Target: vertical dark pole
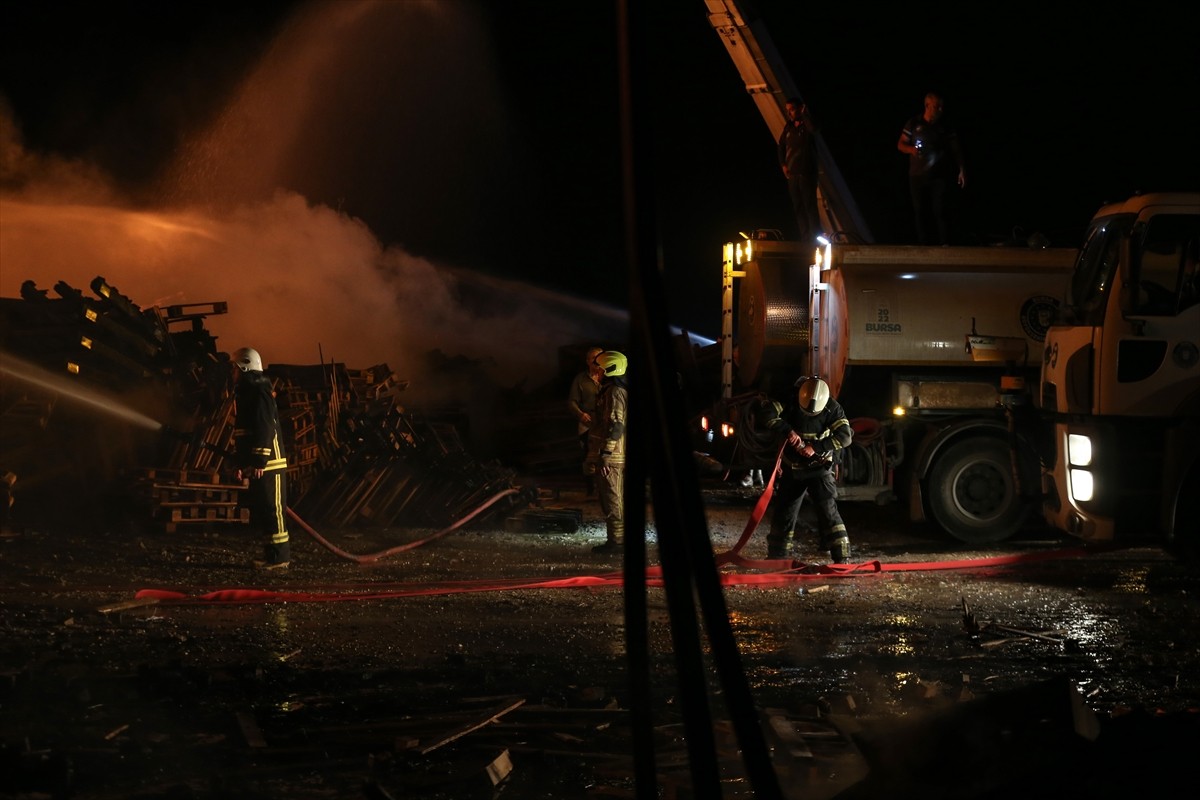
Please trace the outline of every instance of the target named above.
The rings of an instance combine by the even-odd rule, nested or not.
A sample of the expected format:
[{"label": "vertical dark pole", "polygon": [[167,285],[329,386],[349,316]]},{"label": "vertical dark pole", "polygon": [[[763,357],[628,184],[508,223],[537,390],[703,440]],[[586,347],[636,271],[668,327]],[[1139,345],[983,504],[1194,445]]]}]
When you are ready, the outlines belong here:
[{"label": "vertical dark pole", "polygon": [[[645,432],[648,428],[649,404],[641,401],[648,386],[647,363],[639,357],[631,358],[630,391],[630,412],[628,420],[624,497],[626,528],[623,570],[624,614],[630,690],[636,796],[642,800],[651,800],[658,796],[652,715],[648,637],[645,530],[646,526],[646,461]],[[617,30],[623,176],[623,188],[627,278],[631,295],[631,309],[635,308],[632,296],[639,281],[638,262],[640,257],[639,190],[635,185],[631,106],[632,58],[627,0],[617,0]],[[634,311],[631,315],[631,342],[635,343],[635,353],[641,351],[644,338],[644,320]]]},{"label": "vertical dark pole", "polygon": [[657,797],[653,771],[646,610],[644,521],[646,471],[649,466],[661,558],[693,785],[698,793],[720,792],[720,781],[702,649],[678,506],[676,502],[658,503],[665,490],[674,488],[672,454],[663,438],[671,423],[663,416],[664,390],[677,385],[657,269],[657,232],[654,214],[651,119],[646,102],[647,84],[653,79],[645,43],[646,4],[620,0],[618,10],[620,51],[624,201],[633,349],[632,355],[630,431],[627,442],[626,507],[634,512],[627,519],[625,565],[626,617],[631,679],[644,686],[644,696],[634,695],[635,755],[639,798]]},{"label": "vertical dark pole", "polygon": [[648,2],[618,0],[618,28],[625,219],[632,333],[629,430],[627,441],[626,504],[627,525],[624,570],[626,635],[629,658],[638,798],[656,798],[649,682],[645,575],[645,489],[648,464],[665,590],[668,602],[694,791],[697,796],[720,797],[720,779],[695,602],[699,598],[717,669],[752,787],[759,798],[778,800],[782,797],[729,622],[701,500],[699,481],[680,410],[684,405],[674,360],[666,301],[657,264],[657,231],[654,213],[652,110],[650,100],[655,77],[649,63],[647,32]]}]

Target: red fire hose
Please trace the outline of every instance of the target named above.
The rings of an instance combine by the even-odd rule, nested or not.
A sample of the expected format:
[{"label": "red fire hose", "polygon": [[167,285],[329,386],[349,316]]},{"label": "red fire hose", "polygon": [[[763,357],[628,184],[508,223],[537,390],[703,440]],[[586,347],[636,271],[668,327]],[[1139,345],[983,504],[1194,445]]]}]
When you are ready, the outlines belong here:
[{"label": "red fire hose", "polygon": [[314,539],[329,551],[343,558],[360,563],[371,563],[386,557],[416,548],[442,537],[472,520],[482,512],[504,497],[518,493],[519,489],[509,488],[495,494],[472,511],[449,526],[423,539],[396,546],[376,553],[361,555],[352,554],[339,548],[327,540],[309,525],[291,508],[287,507],[287,515],[298,524]]}]

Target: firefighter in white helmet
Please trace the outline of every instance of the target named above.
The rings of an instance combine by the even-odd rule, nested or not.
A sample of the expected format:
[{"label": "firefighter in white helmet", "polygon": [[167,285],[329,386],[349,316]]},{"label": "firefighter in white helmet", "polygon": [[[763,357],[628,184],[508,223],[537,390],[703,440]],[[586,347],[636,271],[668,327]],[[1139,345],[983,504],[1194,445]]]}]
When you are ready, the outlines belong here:
[{"label": "firefighter in white helmet", "polygon": [[784,558],[789,556],[800,511],[806,496],[811,497],[818,522],[821,548],[828,550],[833,563],[844,563],[850,560],[850,546],[845,525],[837,508],[837,489],[833,469],[841,460],[841,453],[852,441],[853,431],[842,407],[831,395],[828,384],[819,378],[805,376],[796,381],[796,401],[785,407],[773,401],[773,414],[768,411],[766,427],[775,433],[777,442],[784,443],[784,454],[768,537],[768,558]]},{"label": "firefighter in white helmet", "polygon": [[283,446],[278,410],[271,381],[264,373],[261,355],[252,348],[242,348],[233,353],[233,362],[237,369],[235,432],[238,478],[248,480],[247,494],[251,525],[262,533],[266,539],[263,559],[252,562],[259,568],[273,570],[286,568],[290,561],[290,544],[286,521],[287,499],[287,463]]},{"label": "firefighter in white helmet", "polygon": [[618,351],[602,351],[592,360],[602,374],[595,413],[589,430],[588,453],[585,463],[585,472],[596,476],[598,500],[606,521],[606,542],[594,547],[593,552],[604,553],[620,552],[623,547],[625,531],[623,495],[626,458],[626,427],[628,410],[627,357]]}]

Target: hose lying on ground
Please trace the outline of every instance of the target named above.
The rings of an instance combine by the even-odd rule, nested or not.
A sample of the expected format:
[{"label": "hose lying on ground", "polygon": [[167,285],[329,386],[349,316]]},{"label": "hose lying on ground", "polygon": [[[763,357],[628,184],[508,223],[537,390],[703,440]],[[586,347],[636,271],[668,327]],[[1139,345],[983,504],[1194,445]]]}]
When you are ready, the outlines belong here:
[{"label": "hose lying on ground", "polygon": [[324,538],[288,506],[287,515],[305,530],[308,534],[329,551],[343,558],[360,563],[371,563],[395,554],[416,548],[442,537],[459,528],[504,497],[519,493],[520,489],[510,488],[497,493],[451,525],[423,539],[394,547],[376,553],[360,555],[350,553],[339,548]]}]

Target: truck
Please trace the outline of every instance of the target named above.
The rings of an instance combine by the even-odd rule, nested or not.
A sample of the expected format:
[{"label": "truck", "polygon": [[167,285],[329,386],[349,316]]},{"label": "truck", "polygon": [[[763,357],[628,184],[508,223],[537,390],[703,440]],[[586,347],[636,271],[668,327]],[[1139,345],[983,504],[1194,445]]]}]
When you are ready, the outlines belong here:
[{"label": "truck", "polygon": [[1200,274],[1200,193],[1141,194],[1100,208],[1087,228],[1060,314],[1046,334],[1039,393],[1040,419],[1047,433],[1043,441],[1043,516],[1051,526],[1091,542],[1159,542],[1181,557],[1194,558],[1200,550]]},{"label": "truck", "polygon": [[[815,250],[767,232],[753,232],[723,247],[719,398],[699,419],[701,442],[733,471],[765,467],[770,455],[757,446],[749,406],[762,392],[782,399],[798,375],[822,376],[850,414],[857,434],[837,477],[841,499],[900,503],[913,521],[930,520],[952,537],[968,543],[999,542],[1023,528],[1037,509],[1051,526],[1089,540],[1128,538],[1131,530],[1179,545],[1197,525],[1196,426],[1200,371],[1195,365],[1200,311],[1183,307],[1190,232],[1196,223],[1194,195],[1143,195],[1098,211],[1080,248],[1029,246],[930,247],[875,244],[824,142],[818,136],[819,204],[826,237]],[[782,105],[798,94],[761,21],[748,19],[734,0],[704,0],[712,23],[775,139],[784,124]],[[1126,456],[1154,462],[1139,470]],[[1136,282],[1162,284],[1161,292]]]},{"label": "truck", "polygon": [[959,540],[974,543],[998,541],[1017,531],[1030,515],[1040,478],[1034,439],[1015,422],[1037,384],[1046,335],[1074,256],[1073,250],[840,244],[830,242],[811,255],[797,243],[773,239],[753,239],[725,246],[722,272],[729,304],[722,317],[733,322],[716,345],[730,350],[737,337],[737,393],[731,368],[722,369],[722,404],[710,416],[710,430],[723,430],[732,443],[723,450],[736,469],[761,467],[751,456],[748,404],[761,392],[782,399],[798,375],[820,375],[850,414],[857,436],[839,472],[839,494],[844,500],[902,501],[912,521],[928,519]]}]

